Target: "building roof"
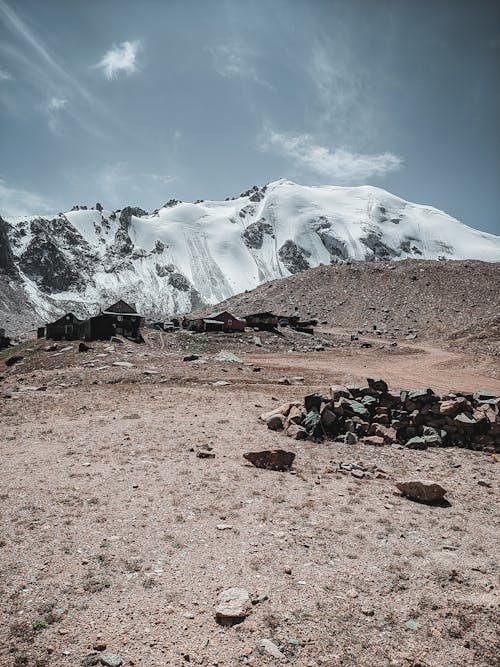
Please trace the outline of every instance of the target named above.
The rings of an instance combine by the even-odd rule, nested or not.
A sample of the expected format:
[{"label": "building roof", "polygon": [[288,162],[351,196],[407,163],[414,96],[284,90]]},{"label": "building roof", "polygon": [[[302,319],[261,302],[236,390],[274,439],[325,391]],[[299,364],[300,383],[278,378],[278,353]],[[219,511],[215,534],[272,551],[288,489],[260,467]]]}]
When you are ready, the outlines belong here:
[{"label": "building roof", "polygon": [[125,314],[132,315],[140,315],[136,311],[135,304],[129,304],[121,299],[113,304],[103,311],[104,314],[121,315]]},{"label": "building roof", "polygon": [[279,316],[273,313],[267,311],[265,312],[253,313],[245,315],[244,317],[246,318],[251,317],[262,317],[266,316],[269,317],[278,318]]},{"label": "building roof", "polygon": [[49,326],[64,322],[65,320],[69,319],[73,321],[80,322],[84,321],[76,317],[73,312],[69,312],[67,313],[56,320],[50,323],[47,323],[46,326]]}]

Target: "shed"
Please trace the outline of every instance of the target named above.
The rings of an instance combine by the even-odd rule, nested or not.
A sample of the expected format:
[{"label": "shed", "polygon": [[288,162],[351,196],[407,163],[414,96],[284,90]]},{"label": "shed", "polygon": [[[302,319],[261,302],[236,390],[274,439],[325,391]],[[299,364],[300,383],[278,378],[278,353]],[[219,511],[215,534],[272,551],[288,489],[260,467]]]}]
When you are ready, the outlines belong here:
[{"label": "shed", "polygon": [[84,322],[75,316],[73,312],[70,312],[53,322],[45,324],[45,336],[47,339],[58,340],[78,340],[81,336],[81,326]]},{"label": "shed", "polygon": [[114,335],[120,335],[138,341],[142,340],[138,329],[144,324],[144,319],[136,310],[135,305],[129,304],[123,300],[120,300],[95,316],[91,317],[83,323],[81,329],[83,338],[88,341],[97,340],[105,340],[110,338]]},{"label": "shed", "polygon": [[278,325],[279,321],[279,317],[270,312],[263,312],[259,313],[247,314],[244,318],[248,327],[261,330],[270,330],[275,329]]},{"label": "shed", "polygon": [[0,350],[10,347],[11,339],[5,335],[5,330],[4,328],[0,328]]},{"label": "shed", "polygon": [[245,330],[245,323],[227,311],[221,311],[208,314],[204,320],[212,322],[218,321],[223,323],[223,332],[236,332]]}]

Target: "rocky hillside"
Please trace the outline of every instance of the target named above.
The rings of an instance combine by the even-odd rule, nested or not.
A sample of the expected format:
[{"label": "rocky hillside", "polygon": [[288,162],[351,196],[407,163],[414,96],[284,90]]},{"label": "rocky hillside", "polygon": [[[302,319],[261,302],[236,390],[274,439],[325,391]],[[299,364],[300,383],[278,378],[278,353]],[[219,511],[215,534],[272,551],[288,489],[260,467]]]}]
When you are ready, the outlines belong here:
[{"label": "rocky hillside", "polygon": [[20,301],[24,300],[42,321],[70,309],[82,316],[96,311],[101,304],[121,298],[134,302],[147,317],[163,317],[174,312],[187,312],[204,304],[212,304],[276,278],[285,278],[310,268],[352,260],[455,259],[473,258],[494,261],[500,260],[500,237],[474,230],[434,208],[412,204],[375,187],[304,187],[288,181],[276,181],[260,188],[256,186],[232,199],[186,203],[172,199],[150,214],[139,208],[127,207],[117,211],[107,211],[99,203],[92,208],[75,206],[71,211],[43,217],[36,216],[11,218],[0,221],[0,273],[9,276],[9,289],[15,293],[10,310],[18,314]]},{"label": "rocky hillside", "polygon": [[499,329],[495,322],[500,310],[500,264],[475,261],[435,261],[407,260],[400,262],[357,263],[319,267],[287,278],[266,283],[254,290],[233,297],[218,305],[217,309],[225,308],[242,316],[248,313],[270,310],[277,313],[290,314],[297,312],[304,318],[315,318],[332,326],[349,328],[354,332],[359,330],[386,333],[398,338],[416,334],[424,338],[447,337],[455,331],[454,339],[459,341],[462,330],[471,339],[475,333],[485,341],[492,341]]}]

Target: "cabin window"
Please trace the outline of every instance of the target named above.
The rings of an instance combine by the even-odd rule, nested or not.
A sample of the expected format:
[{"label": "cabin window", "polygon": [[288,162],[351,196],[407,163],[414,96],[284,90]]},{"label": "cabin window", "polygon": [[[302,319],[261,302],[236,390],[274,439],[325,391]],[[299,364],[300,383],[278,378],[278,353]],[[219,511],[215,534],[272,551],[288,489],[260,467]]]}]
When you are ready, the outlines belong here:
[{"label": "cabin window", "polygon": [[71,325],[66,325],[65,328],[65,332],[66,334],[74,332],[73,331],[73,326]]},{"label": "cabin window", "polygon": [[228,324],[232,324],[232,320],[230,319],[228,319]]},{"label": "cabin window", "polygon": [[123,317],[122,315],[118,315],[117,317],[117,321],[121,322],[123,321]]}]

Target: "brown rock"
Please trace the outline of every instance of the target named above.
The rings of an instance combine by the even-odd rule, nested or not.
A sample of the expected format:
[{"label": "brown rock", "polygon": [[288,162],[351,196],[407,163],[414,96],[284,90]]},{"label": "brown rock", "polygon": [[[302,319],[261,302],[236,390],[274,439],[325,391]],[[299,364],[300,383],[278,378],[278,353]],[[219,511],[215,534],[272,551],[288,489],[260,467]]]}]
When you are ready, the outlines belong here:
[{"label": "brown rock", "polygon": [[341,397],[350,398],[351,396],[350,392],[345,386],[339,385],[332,385],[329,390],[331,399],[334,401],[338,401]]},{"label": "brown rock", "polygon": [[247,452],[242,456],[256,467],[266,469],[278,471],[286,471],[290,469],[295,457],[294,453],[283,450],[265,450],[258,452]]},{"label": "brown rock", "polygon": [[380,424],[372,423],[372,424],[369,430],[370,435],[373,435],[381,437],[384,439],[385,444],[393,444],[397,442],[397,433],[395,428],[390,427]]},{"label": "brown rock", "polygon": [[362,438],[362,442],[365,444],[375,446],[383,446],[385,443],[384,438],[379,436],[371,435],[373,436],[366,436]]},{"label": "brown rock", "polygon": [[291,422],[296,424],[300,424],[302,421],[304,417],[302,410],[296,405],[292,405],[292,406],[288,414],[288,422]]},{"label": "brown rock", "polygon": [[398,482],[396,483],[396,487],[408,498],[425,502],[435,502],[441,500],[447,492],[442,486],[435,482],[427,480],[412,480],[414,481]]},{"label": "brown rock", "polygon": [[263,421],[267,421],[269,417],[279,414],[287,417],[293,404],[289,402],[279,406],[279,407],[271,411],[261,414],[259,418]]},{"label": "brown rock", "polygon": [[307,439],[307,433],[305,429],[301,426],[295,423],[291,423],[286,430],[285,433],[287,436],[297,440],[303,440]]}]

